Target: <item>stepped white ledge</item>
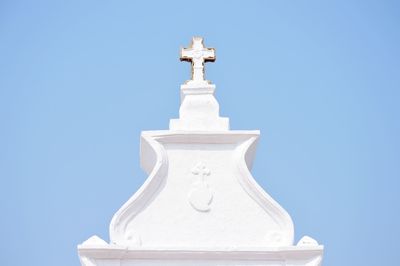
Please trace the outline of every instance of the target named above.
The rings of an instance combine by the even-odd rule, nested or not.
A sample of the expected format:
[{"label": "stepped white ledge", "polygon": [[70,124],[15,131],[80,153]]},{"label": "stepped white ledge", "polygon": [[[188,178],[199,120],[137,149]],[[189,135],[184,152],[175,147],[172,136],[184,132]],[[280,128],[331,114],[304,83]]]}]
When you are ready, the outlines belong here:
[{"label": "stepped white ledge", "polygon": [[210,248],[196,249],[190,249],[180,248],[170,249],[166,248],[140,249],[110,244],[109,246],[91,245],[79,245],[78,250],[82,265],[85,266],[104,265],[121,266],[134,266],[138,265],[143,266],[168,266],[177,265],[182,266],[193,265],[216,266],[275,266],[279,265],[292,266],[297,266],[301,265],[308,266],[320,266],[323,256],[323,245],[296,247],[298,246],[279,247],[273,247],[267,248],[263,247],[247,249],[214,249]]},{"label": "stepped white ledge", "polygon": [[229,118],[219,117],[219,105],[214,95],[215,91],[215,85],[202,82],[195,82],[181,85],[181,105],[179,111],[179,119],[170,119],[170,130],[193,131],[225,131],[229,130]]}]

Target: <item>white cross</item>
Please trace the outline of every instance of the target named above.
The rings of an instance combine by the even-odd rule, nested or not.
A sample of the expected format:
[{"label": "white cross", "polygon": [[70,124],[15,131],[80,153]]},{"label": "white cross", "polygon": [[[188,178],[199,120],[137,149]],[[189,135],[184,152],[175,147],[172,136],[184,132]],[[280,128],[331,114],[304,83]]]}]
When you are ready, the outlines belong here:
[{"label": "white cross", "polygon": [[208,48],[204,47],[203,41],[203,37],[193,37],[192,42],[189,48],[181,48],[180,61],[187,61],[192,63],[192,81],[198,81],[203,82],[205,81],[204,74],[204,62],[214,62],[216,58],[215,55],[215,48]]},{"label": "white cross", "polygon": [[209,176],[211,173],[210,169],[207,168],[204,163],[199,162],[191,169],[192,174],[197,175],[201,175],[201,181],[203,181],[204,183],[205,176]]}]

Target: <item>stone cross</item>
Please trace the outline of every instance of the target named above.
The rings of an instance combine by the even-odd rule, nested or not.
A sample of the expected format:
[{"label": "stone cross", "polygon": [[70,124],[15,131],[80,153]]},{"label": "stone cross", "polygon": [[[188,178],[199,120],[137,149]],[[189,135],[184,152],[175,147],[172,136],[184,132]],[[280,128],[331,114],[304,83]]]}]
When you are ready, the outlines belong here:
[{"label": "stone cross", "polygon": [[180,59],[182,61],[187,61],[192,63],[192,81],[203,82],[205,81],[204,74],[204,62],[214,62],[216,58],[215,53],[215,48],[208,48],[204,47],[203,41],[203,37],[193,37],[192,42],[189,48],[181,48]]}]

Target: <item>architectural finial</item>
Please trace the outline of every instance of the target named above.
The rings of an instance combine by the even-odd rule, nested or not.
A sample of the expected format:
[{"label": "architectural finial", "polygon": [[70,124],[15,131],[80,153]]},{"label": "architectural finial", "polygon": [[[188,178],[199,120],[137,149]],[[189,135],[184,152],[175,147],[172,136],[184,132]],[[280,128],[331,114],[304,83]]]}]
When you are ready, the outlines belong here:
[{"label": "architectural finial", "polygon": [[214,62],[216,58],[215,53],[215,48],[208,48],[204,47],[203,38],[201,37],[193,37],[189,48],[181,48],[180,57],[180,61],[186,61],[191,62],[192,68],[192,76],[191,80],[187,81],[187,83],[210,83],[205,80],[204,67],[204,62]]},{"label": "architectural finial", "polygon": [[214,48],[208,48],[204,47],[203,38],[199,37],[193,37],[189,48],[182,48],[180,58],[181,61],[187,61],[191,62],[192,68],[192,79],[187,81],[181,85],[181,104],[179,112],[179,119],[170,119],[170,130],[196,131],[224,131],[229,130],[229,118],[219,117],[219,105],[214,96],[215,85],[204,79],[204,63],[210,61],[212,62],[216,60]]}]

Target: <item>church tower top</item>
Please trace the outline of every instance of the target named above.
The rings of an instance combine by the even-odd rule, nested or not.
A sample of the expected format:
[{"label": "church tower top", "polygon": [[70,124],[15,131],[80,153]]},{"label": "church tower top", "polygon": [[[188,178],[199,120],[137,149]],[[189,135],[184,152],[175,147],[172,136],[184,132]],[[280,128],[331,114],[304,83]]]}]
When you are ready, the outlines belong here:
[{"label": "church tower top", "polygon": [[170,120],[170,130],[142,131],[140,142],[140,161],[142,169],[149,175],[141,187],[126,201],[114,215],[109,226],[110,239],[108,243],[95,235],[77,247],[82,266],[128,266],[203,265],[214,266],[253,265],[274,266],[278,265],[295,266],[320,266],[323,254],[323,246],[310,237],[304,236],[295,245],[294,238],[294,226],[290,215],[265,191],[261,188],[251,174],[251,170],[260,133],[258,130],[229,130],[229,120],[219,116],[219,106],[214,96],[215,86],[204,79],[204,62],[215,60],[215,49],[204,47],[203,38],[193,37],[190,47],[181,49],[181,60],[192,62],[192,79],[181,85],[181,103],[178,119]]}]

